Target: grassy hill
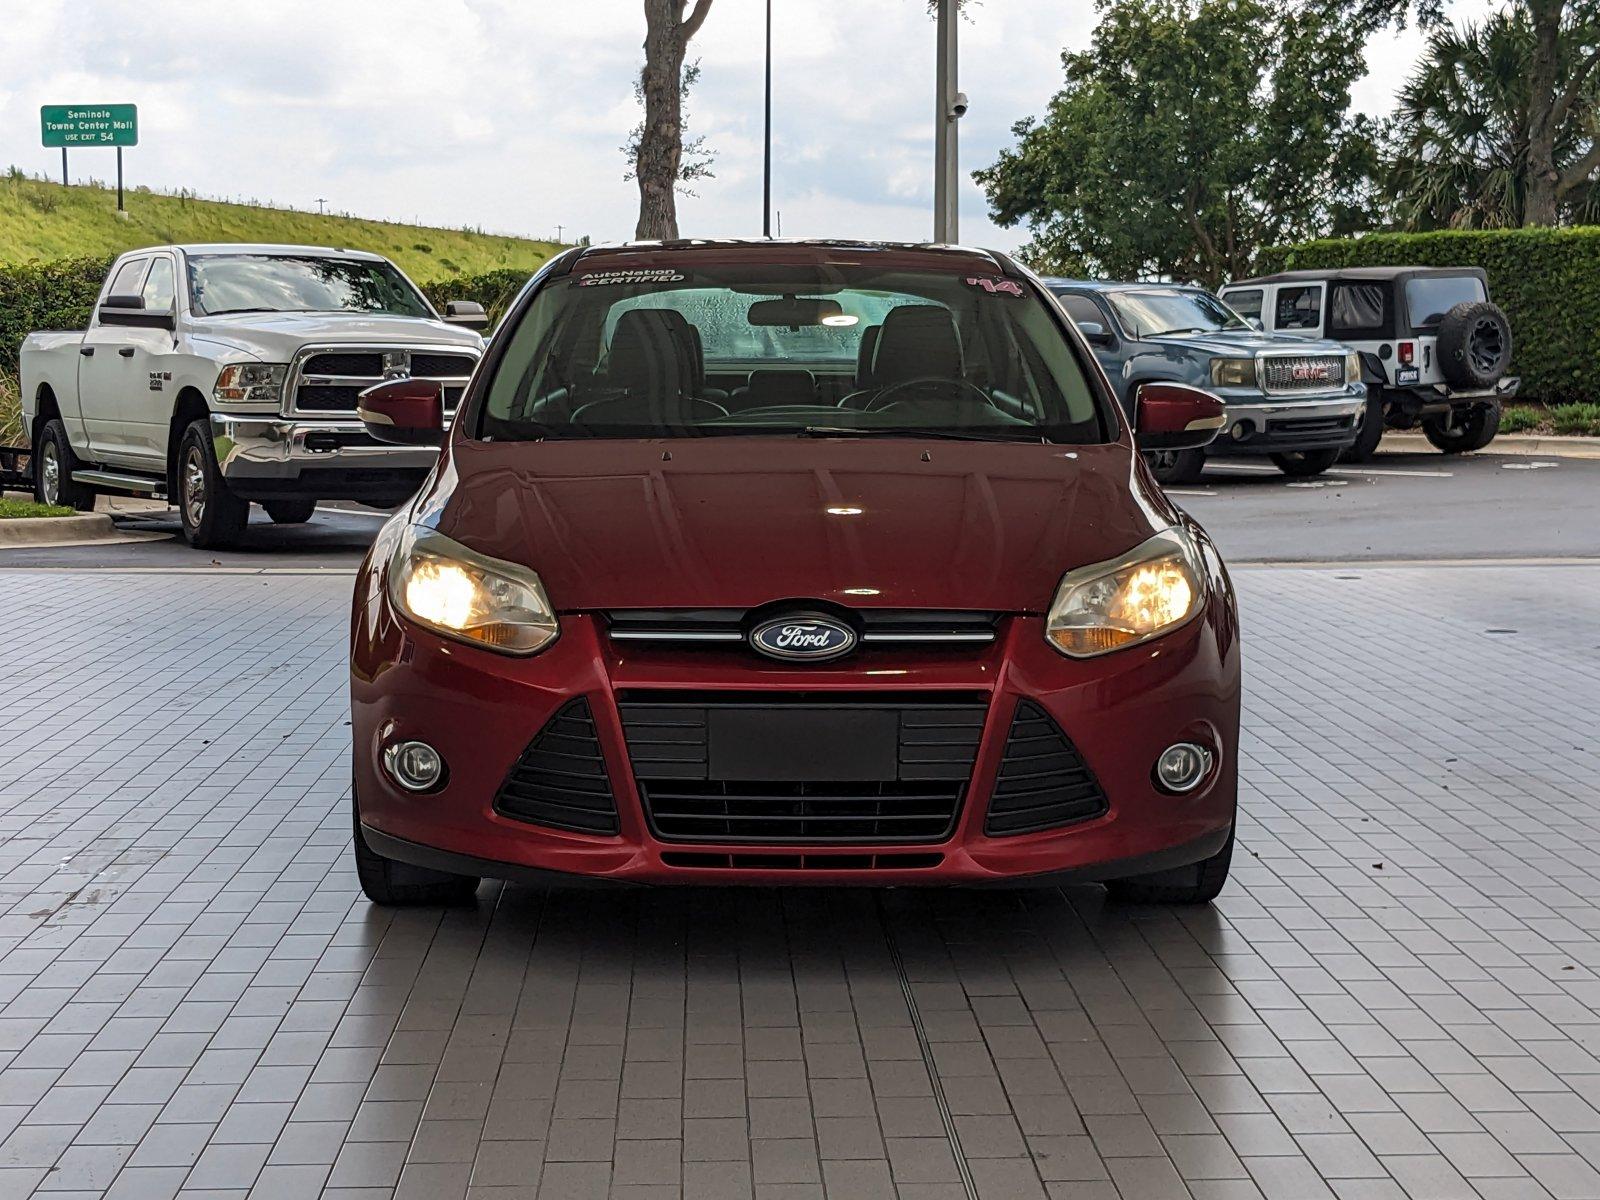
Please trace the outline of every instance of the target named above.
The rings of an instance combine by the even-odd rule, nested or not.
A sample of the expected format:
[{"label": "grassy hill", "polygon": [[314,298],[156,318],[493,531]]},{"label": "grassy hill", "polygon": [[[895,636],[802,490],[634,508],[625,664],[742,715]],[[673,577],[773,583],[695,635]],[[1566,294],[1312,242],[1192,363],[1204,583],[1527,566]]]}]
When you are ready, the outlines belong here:
[{"label": "grassy hill", "polygon": [[14,173],[0,177],[0,263],[108,255],[147,245],[164,243],[248,241],[311,244],[364,250],[387,255],[420,283],[508,268],[531,271],[560,249],[554,243],[454,230],[205,200],[138,190],[126,193],[127,217],[117,215],[114,190],[45,182]]}]

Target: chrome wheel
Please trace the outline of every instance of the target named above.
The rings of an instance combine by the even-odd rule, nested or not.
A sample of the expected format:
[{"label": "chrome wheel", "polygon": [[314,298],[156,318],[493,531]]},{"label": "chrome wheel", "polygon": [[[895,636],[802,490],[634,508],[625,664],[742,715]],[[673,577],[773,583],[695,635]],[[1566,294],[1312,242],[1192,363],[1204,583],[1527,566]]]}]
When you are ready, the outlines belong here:
[{"label": "chrome wheel", "polygon": [[191,528],[199,527],[204,518],[207,496],[205,464],[201,448],[191,445],[185,452],[182,468],[181,498],[185,520]]},{"label": "chrome wheel", "polygon": [[60,502],[62,466],[59,449],[53,439],[47,438],[40,445],[40,462],[41,498],[43,503],[57,506]]}]

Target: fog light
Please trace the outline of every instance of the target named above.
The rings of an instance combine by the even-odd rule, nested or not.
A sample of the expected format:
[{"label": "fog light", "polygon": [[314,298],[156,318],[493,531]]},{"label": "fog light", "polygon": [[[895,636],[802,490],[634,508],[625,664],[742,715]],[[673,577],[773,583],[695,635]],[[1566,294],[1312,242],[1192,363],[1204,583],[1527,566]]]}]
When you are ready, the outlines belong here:
[{"label": "fog light", "polygon": [[1209,773],[1214,759],[1211,751],[1197,744],[1184,742],[1171,745],[1160,754],[1155,767],[1155,780],[1163,790],[1174,793],[1186,793],[1198,786]]},{"label": "fog light", "polygon": [[1250,436],[1252,429],[1251,422],[1242,420],[1235,423],[1232,427],[1230,433],[1234,441],[1243,441]]},{"label": "fog light", "polygon": [[436,788],[444,777],[444,764],[439,752],[425,742],[407,741],[391,745],[383,751],[383,762],[388,773],[402,788],[414,792],[425,792]]}]

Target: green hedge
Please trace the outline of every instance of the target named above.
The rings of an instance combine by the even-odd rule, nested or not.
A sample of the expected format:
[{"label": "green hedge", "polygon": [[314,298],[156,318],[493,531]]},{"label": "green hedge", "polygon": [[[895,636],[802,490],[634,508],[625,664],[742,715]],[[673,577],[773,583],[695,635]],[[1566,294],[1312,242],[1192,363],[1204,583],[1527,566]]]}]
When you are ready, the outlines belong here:
[{"label": "green hedge", "polygon": [[[58,261],[0,265],[0,373],[17,373],[20,343],[29,332],[50,329],[84,329],[112,259],[98,256]],[[475,300],[483,304],[496,321],[532,273],[518,269],[502,269],[421,285],[427,295],[441,310],[447,300]]]},{"label": "green hedge", "polygon": [[1521,396],[1550,404],[1593,400],[1600,380],[1600,227],[1586,227],[1416,233],[1375,233],[1352,239],[1330,239],[1272,248],[1261,253],[1261,273],[1291,269],[1315,269],[1378,265],[1479,266],[1487,271],[1491,298],[1506,311],[1513,331],[1514,352],[1512,371],[1522,376]]}]

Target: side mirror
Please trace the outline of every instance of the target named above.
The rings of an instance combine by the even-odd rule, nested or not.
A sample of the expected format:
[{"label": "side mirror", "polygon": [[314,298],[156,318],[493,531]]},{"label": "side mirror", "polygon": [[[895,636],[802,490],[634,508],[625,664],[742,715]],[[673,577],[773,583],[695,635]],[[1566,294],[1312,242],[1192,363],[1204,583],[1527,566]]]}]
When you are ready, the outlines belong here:
[{"label": "side mirror", "polygon": [[484,307],[478,302],[463,300],[446,302],[444,320],[449,323],[480,331],[488,327],[489,319]]},{"label": "side mirror", "polygon": [[1177,450],[1204,447],[1215,438],[1227,422],[1225,405],[1218,397],[1201,389],[1182,384],[1165,382],[1147,382],[1139,387],[1136,398],[1136,441],[1140,450]]},{"label": "side mirror", "polygon": [[388,444],[417,446],[442,446],[445,439],[442,386],[438,381],[402,378],[371,386],[358,394],[357,413],[371,437]]},{"label": "side mirror", "polygon": [[1245,319],[1247,324],[1257,332],[1264,332],[1264,324],[1262,320],[1259,316],[1247,316]]},{"label": "side mirror", "polygon": [[133,327],[160,328],[170,331],[176,329],[176,320],[173,311],[152,311],[146,310],[142,296],[123,294],[107,296],[98,307],[98,317],[102,325]]},{"label": "side mirror", "polygon": [[1109,346],[1114,344],[1114,339],[1111,333],[1103,324],[1096,322],[1085,322],[1078,325],[1079,331],[1090,344],[1098,346]]}]

